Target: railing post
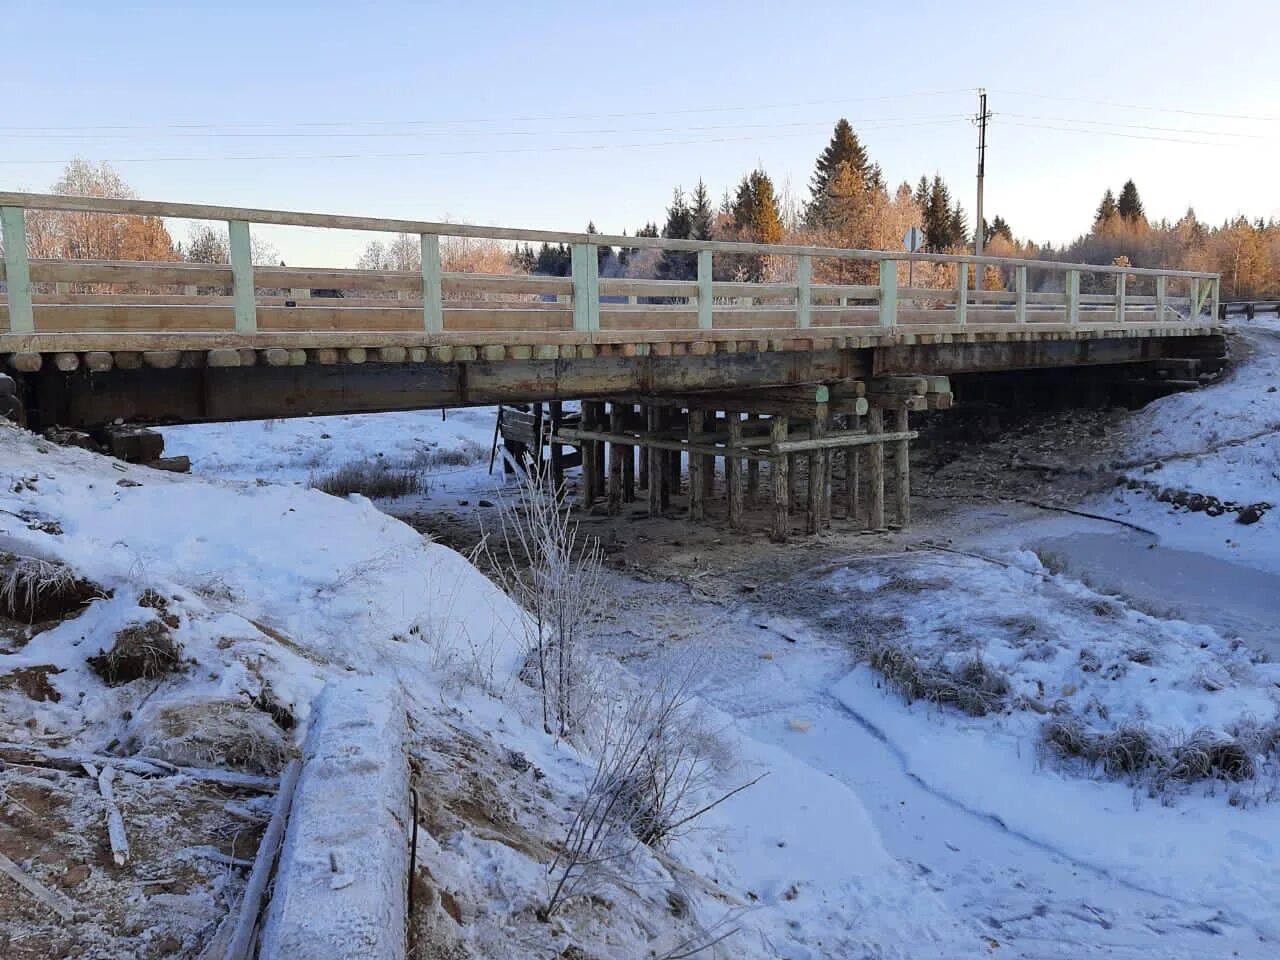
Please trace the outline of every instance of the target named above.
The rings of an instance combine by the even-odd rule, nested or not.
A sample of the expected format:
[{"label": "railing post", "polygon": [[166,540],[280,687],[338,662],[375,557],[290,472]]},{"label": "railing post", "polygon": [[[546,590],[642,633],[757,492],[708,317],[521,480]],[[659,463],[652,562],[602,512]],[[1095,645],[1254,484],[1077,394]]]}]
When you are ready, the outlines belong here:
[{"label": "railing post", "polygon": [[968,282],[969,263],[960,261],[957,265],[956,291],[957,295],[956,306],[956,322],[960,325],[965,325],[967,321]]},{"label": "railing post", "polygon": [[1220,301],[1220,278],[1216,277],[1210,281],[1211,285],[1211,318],[1214,323],[1219,323]]},{"label": "railing post", "polygon": [[1067,316],[1068,323],[1074,325],[1080,323],[1079,298],[1080,275],[1078,270],[1067,270],[1065,280],[1065,293]]},{"label": "railing post", "polygon": [[879,262],[879,322],[882,327],[891,327],[896,325],[897,319],[897,261],[882,258]]},{"label": "railing post", "polygon": [[2,207],[0,211],[0,234],[3,238],[7,293],[7,302],[10,333],[34,333],[34,322],[25,223],[25,209],[18,207]]},{"label": "railing post", "polygon": [[1190,280],[1189,299],[1189,312],[1188,319],[1192,321],[1198,319],[1200,310],[1200,278],[1193,278]]},{"label": "railing post", "polygon": [[1015,270],[1015,322],[1019,324],[1025,324],[1027,320],[1027,266],[1018,266]]},{"label": "railing post", "polygon": [[797,311],[797,326],[803,328],[811,327],[812,314],[811,309],[812,297],[811,290],[812,266],[811,257],[807,255],[798,255],[796,269],[797,291],[796,297]]},{"label": "railing post", "polygon": [[442,282],[439,237],[433,234],[421,234],[420,238],[421,262],[423,289],[423,319],[425,332],[436,333],[444,331]]},{"label": "railing post", "polygon": [[599,329],[599,298],[598,261],[594,247],[586,242],[572,245],[571,252],[571,266],[574,304],[573,315],[574,329],[586,331]]},{"label": "railing post", "polygon": [[1163,322],[1167,304],[1167,278],[1164,274],[1156,277],[1155,285],[1156,307],[1156,322]]},{"label": "railing post", "polygon": [[1118,324],[1125,323],[1126,292],[1127,276],[1123,273],[1116,273],[1115,300],[1115,319]]},{"label": "railing post", "polygon": [[713,325],[713,273],[712,250],[698,250],[697,257],[697,282],[698,286],[697,303],[698,325],[699,329],[711,329]]},{"label": "railing post", "polygon": [[229,249],[233,280],[233,299],[236,333],[251,333],[257,330],[255,294],[249,225],[247,221],[231,220],[229,224]]}]

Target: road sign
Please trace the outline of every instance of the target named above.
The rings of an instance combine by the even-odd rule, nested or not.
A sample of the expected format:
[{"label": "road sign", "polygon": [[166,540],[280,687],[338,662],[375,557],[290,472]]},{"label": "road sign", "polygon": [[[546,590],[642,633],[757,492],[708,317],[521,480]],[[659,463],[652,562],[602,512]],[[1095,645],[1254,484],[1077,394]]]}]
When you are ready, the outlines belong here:
[{"label": "road sign", "polygon": [[908,252],[913,253],[919,252],[922,248],[924,243],[924,235],[922,230],[918,227],[912,226],[904,233],[903,240],[904,249]]}]

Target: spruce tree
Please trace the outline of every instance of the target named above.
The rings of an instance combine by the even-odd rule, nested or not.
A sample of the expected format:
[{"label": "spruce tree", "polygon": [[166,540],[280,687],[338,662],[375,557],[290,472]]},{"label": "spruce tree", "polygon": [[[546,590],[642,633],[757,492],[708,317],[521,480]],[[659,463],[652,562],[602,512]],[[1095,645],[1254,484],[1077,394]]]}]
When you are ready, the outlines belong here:
[{"label": "spruce tree", "polygon": [[969,235],[966,217],[961,204],[957,200],[948,217],[948,247],[963,247],[969,243]]},{"label": "spruce tree", "polygon": [[[771,179],[762,169],[756,169],[742,179],[737,191],[732,215],[735,228],[742,239],[758,243],[777,243],[782,239],[783,229],[776,194]],[[747,255],[737,262],[749,281],[761,281],[764,273],[764,257],[757,255]]]},{"label": "spruce tree", "polygon": [[881,171],[878,166],[872,163],[847,119],[841,118],[837,123],[829,142],[817,159],[810,184],[811,198],[806,210],[806,220],[810,226],[821,226],[827,223],[826,201],[828,184],[842,165],[847,164],[867,188],[883,187]]},{"label": "spruce tree", "polygon": [[1144,209],[1134,182],[1131,178],[1124,184],[1115,208],[1120,217],[1129,223],[1145,222]]},{"label": "spruce tree", "polygon": [[1117,214],[1117,205],[1113,192],[1108,188],[1105,192],[1095,214],[1095,219],[1094,223],[1095,227],[1106,224]]},{"label": "spruce tree", "polygon": [[926,175],[922,174],[913,194],[913,198],[920,209],[922,213],[927,209],[930,196],[930,186],[929,181]]},{"label": "spruce tree", "polygon": [[[672,202],[667,211],[667,218],[661,234],[665,239],[688,239],[692,236],[693,222],[693,213],[687,202],[683,190],[679,187],[675,187]],[[696,254],[690,251],[663,250],[656,269],[660,279],[681,280],[691,279],[696,276]]]},{"label": "spruce tree", "polygon": [[952,219],[951,198],[949,190],[939,173],[935,175],[929,187],[927,200],[922,209],[923,228],[926,248],[935,252],[944,250],[951,246],[952,230]]},{"label": "spruce tree", "polygon": [[704,181],[700,178],[691,196],[690,214],[691,222],[690,236],[694,239],[703,240],[710,240],[712,236],[712,224],[713,216],[709,192]]},{"label": "spruce tree", "polygon": [[997,215],[987,226],[985,233],[985,241],[988,243],[996,237],[1002,237],[1011,244],[1015,243],[1010,226],[1001,216]]}]

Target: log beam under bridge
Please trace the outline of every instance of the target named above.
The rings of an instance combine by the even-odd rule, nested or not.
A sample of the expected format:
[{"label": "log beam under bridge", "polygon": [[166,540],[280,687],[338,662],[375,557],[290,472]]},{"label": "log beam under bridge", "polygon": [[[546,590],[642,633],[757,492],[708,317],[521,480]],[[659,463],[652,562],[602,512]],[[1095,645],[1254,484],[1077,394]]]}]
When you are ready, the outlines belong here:
[{"label": "log beam under bridge", "polygon": [[[682,467],[688,476],[685,511],[692,522],[723,516],[731,530],[749,528],[743,471],[746,464],[757,468],[751,506],[757,506],[760,471],[769,476],[768,528],[774,540],[789,537],[793,512],[803,511],[805,532],[814,533],[831,526],[837,481],[842,488],[843,519],[874,530],[886,528],[886,446],[894,468],[892,498],[895,527],[909,523],[909,442],[918,435],[909,427],[909,414],[951,402],[948,377],[894,375],[863,380],[843,379],[830,384],[794,385],[778,391],[761,390],[757,401],[741,391],[646,397],[629,394],[584,403],[580,424],[559,426],[550,441],[578,447],[587,466],[606,450],[610,466],[607,512],[617,514],[622,501],[622,466],[638,452],[649,464],[648,516],[665,516],[680,492]],[[596,479],[589,465],[581,480],[580,501],[585,509],[596,509]],[[724,464],[723,509],[719,508],[710,467],[718,459]],[[857,504],[870,504],[865,516],[858,515]],[[892,429],[885,428],[885,412],[892,414]],[[799,502],[793,502],[795,487],[801,487]],[[836,461],[842,463],[842,476],[836,477]]]}]

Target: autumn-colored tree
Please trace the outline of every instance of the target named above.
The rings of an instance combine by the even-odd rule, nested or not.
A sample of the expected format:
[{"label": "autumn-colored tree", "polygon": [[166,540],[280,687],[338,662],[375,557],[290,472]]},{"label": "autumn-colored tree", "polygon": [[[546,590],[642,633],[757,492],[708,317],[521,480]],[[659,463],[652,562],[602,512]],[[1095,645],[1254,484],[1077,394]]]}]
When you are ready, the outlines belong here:
[{"label": "autumn-colored tree", "polygon": [[[179,257],[162,219],[155,217],[63,211],[28,211],[27,219],[30,255],[39,258],[121,260],[173,260]],[[135,193],[110,166],[105,163],[95,166],[77,158],[69,163],[51,189],[52,193],[77,196],[133,199]]]}]

